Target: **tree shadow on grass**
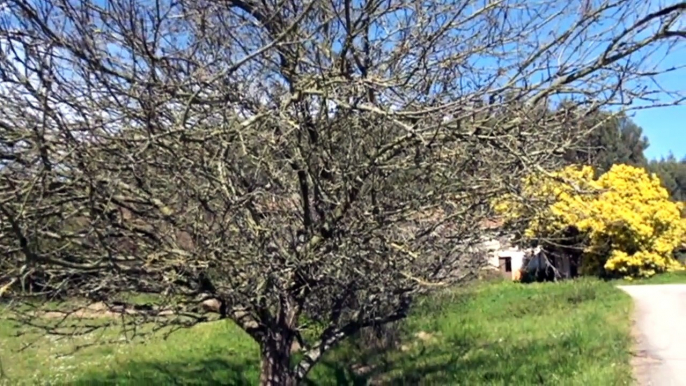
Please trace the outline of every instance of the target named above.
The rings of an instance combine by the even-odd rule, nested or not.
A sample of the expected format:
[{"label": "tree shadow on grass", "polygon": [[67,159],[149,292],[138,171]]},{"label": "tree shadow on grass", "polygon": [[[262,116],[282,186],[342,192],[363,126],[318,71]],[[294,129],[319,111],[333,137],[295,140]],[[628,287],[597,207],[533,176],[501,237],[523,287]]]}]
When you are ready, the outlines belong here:
[{"label": "tree shadow on grass", "polygon": [[[575,346],[575,341],[562,339],[544,341],[496,342],[478,345],[470,339],[451,337],[437,343],[428,344],[418,343],[408,352],[371,350],[364,351],[345,349],[328,354],[315,368],[304,384],[309,386],[318,385],[418,384],[518,384],[537,385],[556,384],[551,379],[570,379],[581,370],[582,363],[569,356],[550,354],[560,353],[562,348]],[[77,381],[63,385],[251,385],[257,384],[259,363],[257,359],[233,358],[228,359],[206,358],[190,362],[128,362],[113,372],[87,374]]]},{"label": "tree shadow on grass", "polygon": [[412,349],[412,352],[402,352],[397,350],[386,350],[372,349],[361,352],[351,351],[343,353],[334,353],[321,361],[314,372],[315,377],[306,382],[307,386],[324,385],[352,385],[357,386],[373,384],[415,384],[420,382],[426,377],[436,373],[448,370],[458,370],[456,364],[463,356],[471,350],[471,346],[455,341],[447,345],[443,344],[434,346],[430,345],[421,345]]},{"label": "tree shadow on grass", "polygon": [[86,374],[76,381],[61,384],[65,386],[108,385],[232,385],[240,386],[256,384],[258,379],[258,362],[254,360],[227,360],[215,358],[211,358],[190,362],[173,362],[135,361],[129,362],[113,371],[107,372],[93,372]]},{"label": "tree shadow on grass", "polygon": [[[335,357],[326,359],[320,363],[319,374],[336,375],[325,379],[316,379],[309,381],[307,385],[357,385],[380,384],[384,385],[405,384],[487,384],[506,385],[515,384],[538,385],[559,384],[560,379],[572,380],[582,369],[584,363],[571,356],[550,354],[561,352],[561,348],[575,346],[573,339],[552,339],[545,341],[496,342],[478,345],[470,339],[451,338],[439,344],[421,345],[408,352],[370,352],[354,355],[347,358]],[[359,375],[359,363],[365,363],[369,371]]]}]

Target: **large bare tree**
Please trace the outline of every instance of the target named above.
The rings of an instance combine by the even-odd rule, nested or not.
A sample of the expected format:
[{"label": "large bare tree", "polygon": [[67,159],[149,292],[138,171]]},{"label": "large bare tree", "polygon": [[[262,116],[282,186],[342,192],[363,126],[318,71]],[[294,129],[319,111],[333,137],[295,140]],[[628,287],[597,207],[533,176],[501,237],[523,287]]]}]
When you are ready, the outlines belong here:
[{"label": "large bare tree", "polygon": [[[322,354],[357,331],[404,318],[415,295],[460,280],[479,265],[468,247],[483,235],[489,199],[512,189],[525,173],[552,166],[589,131],[583,116],[602,109],[623,110],[639,101],[652,105],[661,89],[660,103],[679,103],[679,94],[665,94],[653,78],[662,71],[659,60],[676,48],[682,36],[684,3],[663,4],[628,0],[110,0],[5,0],[0,19],[0,253],[0,287],[7,298],[56,295],[109,301],[124,293],[153,293],[172,300],[173,314],[160,309],[134,314],[152,321],[190,325],[209,319],[191,305],[210,297],[219,302],[221,318],[231,318],[261,345],[261,384],[292,385],[302,381]],[[304,353],[298,363],[292,363],[290,348],[298,340]]]}]

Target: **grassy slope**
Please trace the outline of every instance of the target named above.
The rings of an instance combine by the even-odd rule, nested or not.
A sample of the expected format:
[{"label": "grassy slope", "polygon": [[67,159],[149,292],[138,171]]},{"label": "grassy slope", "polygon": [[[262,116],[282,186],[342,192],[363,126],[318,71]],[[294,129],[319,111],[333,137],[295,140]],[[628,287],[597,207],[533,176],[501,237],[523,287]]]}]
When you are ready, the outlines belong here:
[{"label": "grassy slope", "polygon": [[[590,280],[556,284],[519,285],[512,283],[486,284],[467,290],[453,291],[424,301],[404,325],[403,350],[380,353],[366,352],[349,343],[340,347],[315,368],[311,377],[313,385],[364,384],[368,378],[387,383],[473,385],[547,384],[560,385],[622,385],[631,383],[629,361],[631,300],[611,284]],[[0,379],[0,384],[89,384],[154,385],[175,384],[197,385],[218,384],[255,384],[257,377],[257,347],[231,323],[219,322],[176,333],[165,341],[155,339],[144,344],[90,347],[68,357],[54,358],[53,354],[80,342],[59,342],[46,338],[39,340],[33,347],[19,353],[13,352],[26,340],[10,337],[15,328],[6,323],[0,325],[0,357],[6,378]],[[351,366],[364,364],[372,371],[365,377],[352,375]],[[426,341],[413,337],[417,331],[423,331],[433,337]]]}]

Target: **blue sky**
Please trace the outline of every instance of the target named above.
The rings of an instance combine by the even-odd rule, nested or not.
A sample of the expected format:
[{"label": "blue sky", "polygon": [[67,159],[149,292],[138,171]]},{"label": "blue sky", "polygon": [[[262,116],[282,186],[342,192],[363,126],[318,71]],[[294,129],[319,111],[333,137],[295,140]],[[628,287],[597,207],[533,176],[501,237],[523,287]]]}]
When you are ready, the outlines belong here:
[{"label": "blue sky", "polygon": [[[636,111],[633,121],[642,127],[645,135],[649,140],[650,145],[645,154],[648,159],[658,159],[671,153],[678,159],[686,157],[686,105],[681,105]],[[676,71],[660,76],[657,80],[661,86],[665,87],[672,91],[678,92],[682,95],[686,94],[686,69],[682,68]],[[678,49],[667,55],[663,63],[666,67],[686,65],[686,49],[682,46]]]},{"label": "blue sky", "polygon": [[[660,158],[667,155],[671,152],[676,158],[680,159],[686,157],[686,106],[679,106],[675,107],[660,108],[637,113],[634,121],[641,126],[646,137],[648,137],[650,145],[645,154],[647,158],[651,159]],[[686,79],[681,78],[680,82],[684,85],[684,90],[686,90]]]}]

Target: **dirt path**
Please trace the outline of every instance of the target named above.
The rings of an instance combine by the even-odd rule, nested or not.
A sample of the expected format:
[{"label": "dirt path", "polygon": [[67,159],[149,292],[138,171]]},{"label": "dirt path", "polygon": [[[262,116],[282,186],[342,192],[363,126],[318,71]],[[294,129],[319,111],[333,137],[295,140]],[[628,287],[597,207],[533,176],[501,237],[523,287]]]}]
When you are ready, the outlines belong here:
[{"label": "dirt path", "polygon": [[618,287],[631,295],[636,304],[636,323],[639,351],[634,364],[640,386],[686,386],[686,285],[677,284],[673,285],[665,285],[648,285],[622,286]]}]

